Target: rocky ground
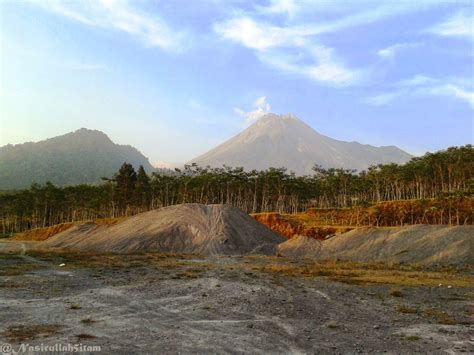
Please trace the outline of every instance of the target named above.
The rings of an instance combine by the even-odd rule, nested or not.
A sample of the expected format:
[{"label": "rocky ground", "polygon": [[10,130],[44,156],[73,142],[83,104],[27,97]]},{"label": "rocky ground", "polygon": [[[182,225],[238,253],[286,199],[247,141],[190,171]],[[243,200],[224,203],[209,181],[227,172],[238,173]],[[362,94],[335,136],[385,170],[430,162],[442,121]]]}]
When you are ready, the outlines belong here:
[{"label": "rocky ground", "polygon": [[14,350],[22,344],[81,344],[101,346],[102,351],[185,353],[372,353],[427,353],[453,353],[474,351],[472,278],[467,271],[439,270],[428,271],[409,267],[386,267],[379,264],[323,264],[272,257],[220,257],[204,258],[187,255],[145,254],[133,255],[78,255],[29,252],[27,246],[21,243],[18,252],[0,254],[0,342],[12,344]]}]

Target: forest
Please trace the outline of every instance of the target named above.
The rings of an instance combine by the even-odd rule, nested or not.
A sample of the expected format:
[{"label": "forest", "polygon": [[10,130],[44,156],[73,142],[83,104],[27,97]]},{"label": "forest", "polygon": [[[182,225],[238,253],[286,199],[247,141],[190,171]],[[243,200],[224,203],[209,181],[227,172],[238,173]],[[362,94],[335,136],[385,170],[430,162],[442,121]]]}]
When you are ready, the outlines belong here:
[{"label": "forest", "polygon": [[[189,165],[171,172],[157,172],[147,175],[142,165],[136,170],[126,161],[113,177],[105,178],[101,185],[77,185],[59,188],[48,182],[43,185],[34,184],[27,190],[0,193],[0,217],[3,234],[10,234],[33,228],[44,227],[67,222],[123,217],[153,209],[181,203],[228,204],[239,208],[249,213],[267,212],[294,213],[314,209],[367,207],[385,201],[416,200],[421,201],[430,200],[447,201],[455,210],[457,205],[468,206],[471,215],[474,190],[474,146],[465,145],[413,158],[404,165],[392,164],[373,166],[362,172],[340,169],[326,169],[315,165],[313,175],[297,176],[283,168],[272,168],[262,171],[246,171],[242,168],[227,167],[213,168]],[[466,216],[445,223],[472,223],[472,216]]]}]

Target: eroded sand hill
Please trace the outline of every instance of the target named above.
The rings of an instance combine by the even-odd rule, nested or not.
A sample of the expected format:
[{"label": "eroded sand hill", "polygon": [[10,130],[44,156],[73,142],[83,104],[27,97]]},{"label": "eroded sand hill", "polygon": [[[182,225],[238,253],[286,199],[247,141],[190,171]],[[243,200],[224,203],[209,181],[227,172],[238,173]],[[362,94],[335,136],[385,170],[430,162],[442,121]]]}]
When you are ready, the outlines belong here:
[{"label": "eroded sand hill", "polygon": [[413,225],[404,227],[386,228],[377,228],[373,227],[359,228],[349,232],[335,236],[327,240],[319,241],[304,237],[300,237],[286,241],[278,246],[278,252],[284,256],[316,258],[321,260],[328,259],[338,259],[364,262],[371,261],[378,261],[398,263],[415,263],[427,265],[434,264],[451,264],[455,265],[472,264],[474,260],[474,226]]},{"label": "eroded sand hill", "polygon": [[61,248],[79,251],[110,252],[129,252],[152,251],[186,253],[193,253],[205,255],[223,254],[225,255],[255,253],[262,254],[274,254],[277,245],[286,240],[239,209],[223,205],[184,204],[159,209],[137,215],[111,226],[86,223],[75,226],[52,237],[41,244],[41,248]]}]

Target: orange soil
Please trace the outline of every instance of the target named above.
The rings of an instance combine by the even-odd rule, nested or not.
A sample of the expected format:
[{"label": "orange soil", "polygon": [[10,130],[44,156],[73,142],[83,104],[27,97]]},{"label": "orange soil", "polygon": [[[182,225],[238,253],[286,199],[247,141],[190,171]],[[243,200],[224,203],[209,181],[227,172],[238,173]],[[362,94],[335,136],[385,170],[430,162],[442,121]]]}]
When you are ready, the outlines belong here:
[{"label": "orange soil", "polygon": [[[48,239],[53,236],[70,228],[75,225],[84,222],[68,222],[66,223],[58,224],[53,226],[41,228],[32,229],[18,234],[13,237],[12,240],[35,241],[43,241]],[[98,225],[112,225],[118,223],[123,218],[106,218],[102,219],[97,219],[91,222],[92,223]]]},{"label": "orange soil", "polygon": [[256,220],[265,225],[274,231],[288,238],[291,238],[298,235],[302,235],[316,239],[324,239],[328,236],[349,231],[354,228],[337,226],[323,226],[325,225],[316,226],[298,219],[301,215],[282,215],[278,213],[261,213],[252,215]]}]

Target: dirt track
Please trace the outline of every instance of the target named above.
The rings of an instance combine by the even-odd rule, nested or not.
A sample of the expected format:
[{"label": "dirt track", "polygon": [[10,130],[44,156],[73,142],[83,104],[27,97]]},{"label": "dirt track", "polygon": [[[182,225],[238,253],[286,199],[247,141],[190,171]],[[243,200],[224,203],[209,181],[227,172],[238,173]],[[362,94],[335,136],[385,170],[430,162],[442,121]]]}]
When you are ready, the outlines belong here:
[{"label": "dirt track", "polygon": [[413,287],[386,285],[357,285],[332,281],[325,277],[302,277],[262,272],[262,268],[273,265],[294,266],[294,262],[281,258],[217,257],[213,258],[132,256],[79,258],[49,255],[42,256],[28,255],[3,255],[0,259],[0,325],[0,342],[37,344],[76,343],[101,346],[103,351],[194,353],[240,353],[273,352],[284,353],[411,352],[474,351],[472,333],[469,317],[472,313],[472,289],[461,287]]}]

